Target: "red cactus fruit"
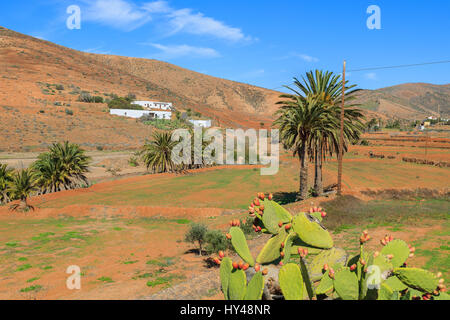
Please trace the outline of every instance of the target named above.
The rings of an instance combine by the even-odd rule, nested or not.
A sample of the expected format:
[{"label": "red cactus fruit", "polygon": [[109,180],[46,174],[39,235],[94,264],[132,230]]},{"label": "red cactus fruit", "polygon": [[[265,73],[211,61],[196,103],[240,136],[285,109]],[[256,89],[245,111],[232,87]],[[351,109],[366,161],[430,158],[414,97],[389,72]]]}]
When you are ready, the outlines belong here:
[{"label": "red cactus fruit", "polygon": [[213,259],[216,264],[219,265],[221,264],[221,261],[217,258],[215,258]]},{"label": "red cactus fruit", "polygon": [[356,264],[353,264],[350,268],[351,271],[354,271],[356,268],[357,267]]},{"label": "red cactus fruit", "polygon": [[284,264],[281,260],[279,263],[280,266],[283,266]]},{"label": "red cactus fruit", "polygon": [[282,243],[281,244],[281,248],[284,248],[285,246],[284,242]]},{"label": "red cactus fruit", "polygon": [[219,251],[218,253],[220,258],[223,259],[225,255],[223,251]]},{"label": "red cactus fruit", "polygon": [[278,224],[279,227],[281,228],[283,226],[283,222],[281,220]]},{"label": "red cactus fruit", "polygon": [[260,266],[259,264],[256,264],[254,268],[256,272],[259,272],[261,267]]},{"label": "red cactus fruit", "polygon": [[289,230],[291,228],[291,224],[287,224],[285,227],[285,230]]},{"label": "red cactus fruit", "polygon": [[242,269],[244,265],[244,262],[242,261],[240,261],[238,265],[239,269]]},{"label": "red cactus fruit", "polygon": [[232,238],[231,234],[227,233],[226,236],[227,239],[229,240],[233,239]]},{"label": "red cactus fruit", "polygon": [[249,264],[247,263],[243,265],[242,270],[244,270],[244,271],[248,269],[249,268]]},{"label": "red cactus fruit", "polygon": [[239,267],[238,263],[237,262],[233,262],[232,265],[234,269],[238,269]]},{"label": "red cactus fruit", "polygon": [[264,205],[261,205],[260,207],[260,211],[264,211],[265,208]]},{"label": "red cactus fruit", "polygon": [[271,200],[273,199],[273,195],[271,192],[268,197],[268,200],[272,201]]},{"label": "red cactus fruit", "polygon": [[280,255],[283,259],[285,257],[285,253],[282,251],[281,253],[280,251]]},{"label": "red cactus fruit", "polygon": [[267,275],[268,274],[268,270],[266,267],[262,272],[263,275]]},{"label": "red cactus fruit", "polygon": [[253,204],[254,202],[254,205],[259,207],[260,206],[260,202],[258,198],[255,198]]},{"label": "red cactus fruit", "polygon": [[265,198],[265,194],[264,193],[260,193],[259,195],[259,199],[262,200],[266,199]]},{"label": "red cactus fruit", "polygon": [[329,268],[328,264],[324,264],[323,269],[325,271],[327,271]]},{"label": "red cactus fruit", "polygon": [[327,214],[326,212],[321,212],[321,217],[324,218],[328,215]]}]

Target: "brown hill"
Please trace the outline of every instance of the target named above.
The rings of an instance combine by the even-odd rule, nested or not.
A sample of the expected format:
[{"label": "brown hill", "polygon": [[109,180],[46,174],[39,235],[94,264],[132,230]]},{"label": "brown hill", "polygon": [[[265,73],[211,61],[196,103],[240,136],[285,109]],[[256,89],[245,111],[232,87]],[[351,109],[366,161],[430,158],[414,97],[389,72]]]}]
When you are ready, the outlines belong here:
[{"label": "brown hill", "polygon": [[[200,113],[205,117],[215,120],[218,125],[230,127],[261,127],[261,122],[267,128],[273,120],[273,114],[277,108],[276,103],[280,93],[262,88],[209,76],[175,66],[162,61],[106,55],[99,55],[77,51],[0,27],[0,134],[0,151],[43,150],[51,143],[68,139],[90,149],[131,149],[141,146],[151,133],[153,127],[142,124],[138,121],[109,115],[107,104],[82,103],[77,100],[83,91],[107,99],[113,94],[124,96],[132,92],[139,100],[152,100],[172,102],[178,110],[191,109]],[[406,84],[372,91],[368,90],[360,92],[359,98],[369,117],[397,117],[407,119],[419,119],[436,114],[439,105],[442,115],[449,115],[450,85],[440,86],[428,84]]]},{"label": "brown hill", "polygon": [[110,116],[106,104],[94,104],[78,102],[79,94],[84,91],[92,95],[107,98],[112,94],[123,96],[133,92],[138,99],[172,102],[177,110],[192,109],[211,119],[216,120],[219,125],[234,127],[260,127],[263,122],[267,128],[276,109],[275,103],[280,93],[249,85],[216,78],[191,71],[161,61],[84,53],[28,36],[0,27],[0,109],[1,113],[0,130],[2,137],[0,141],[0,151],[31,150],[45,149],[49,143],[66,139],[79,143],[89,149],[96,148],[118,149],[135,148],[142,145],[151,132],[151,127],[134,120]]},{"label": "brown hill", "polygon": [[438,85],[422,83],[409,83],[375,90],[365,90],[359,93],[359,101],[364,109],[379,113],[390,118],[396,118],[412,120],[422,120],[429,116],[436,116],[440,115],[445,118],[450,117],[450,84],[442,85]]}]

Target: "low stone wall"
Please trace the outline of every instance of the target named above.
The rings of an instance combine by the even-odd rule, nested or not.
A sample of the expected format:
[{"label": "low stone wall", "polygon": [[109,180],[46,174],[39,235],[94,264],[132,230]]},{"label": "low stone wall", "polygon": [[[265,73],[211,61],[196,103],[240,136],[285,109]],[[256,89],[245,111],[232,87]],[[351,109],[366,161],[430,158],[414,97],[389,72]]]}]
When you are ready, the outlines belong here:
[{"label": "low stone wall", "polygon": [[440,167],[450,167],[450,163],[449,162],[441,161],[428,160],[424,159],[412,158],[403,157],[402,160],[404,162],[429,165]]}]

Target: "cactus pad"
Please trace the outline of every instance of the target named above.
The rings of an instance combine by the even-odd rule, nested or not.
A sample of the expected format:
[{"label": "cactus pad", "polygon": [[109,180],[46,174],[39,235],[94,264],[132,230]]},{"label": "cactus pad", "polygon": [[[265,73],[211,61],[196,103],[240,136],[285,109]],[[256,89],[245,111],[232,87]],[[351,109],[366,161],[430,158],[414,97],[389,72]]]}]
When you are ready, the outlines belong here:
[{"label": "cactus pad", "polygon": [[393,271],[396,276],[405,284],[410,287],[418,290],[423,292],[427,292],[431,293],[438,287],[439,281],[434,274],[428,271],[422,269],[416,268],[397,268],[393,270]]},{"label": "cactus pad", "polygon": [[250,266],[254,266],[254,259],[250,251],[244,234],[242,230],[238,227],[232,227],[229,232],[230,235],[231,233],[232,239],[231,237],[231,242],[235,250],[241,258],[247,262]]},{"label": "cactus pad", "polygon": [[395,276],[392,276],[385,280],[384,284],[387,286],[393,291],[402,291],[408,288],[407,285],[406,285]]},{"label": "cactus pad", "polygon": [[279,233],[271,238],[266,244],[261,251],[256,259],[257,263],[264,264],[268,264],[273,262],[280,258],[280,252],[281,244],[285,241],[287,234],[284,228],[282,228]]},{"label": "cactus pad", "polygon": [[283,294],[286,300],[302,300],[304,296],[303,294],[304,286],[301,271],[298,265],[291,263],[285,265],[280,269],[279,274],[279,283]]},{"label": "cactus pad", "polygon": [[320,248],[329,249],[333,247],[333,241],[328,231],[322,226],[318,220],[305,213],[301,213],[294,217],[293,222],[293,229],[298,235],[301,240],[307,244],[316,247]]},{"label": "cactus pad", "polygon": [[239,269],[236,269],[231,272],[228,290],[228,296],[229,300],[243,300],[246,294],[247,284],[246,275],[244,271]]},{"label": "cactus pad", "polygon": [[358,300],[359,294],[359,285],[357,277],[355,273],[351,272],[348,267],[345,267],[335,273],[334,282],[334,287],[338,295],[344,300]]},{"label": "cactus pad", "polygon": [[345,265],[347,259],[347,255],[344,249],[334,247],[329,250],[324,250],[319,254],[313,258],[309,265],[310,271],[311,281],[315,281],[319,280],[322,276],[323,272],[323,266],[326,264],[333,267],[337,263],[342,263],[340,264]]},{"label": "cactus pad", "polygon": [[324,275],[322,277],[315,291],[317,295],[321,294],[325,294],[328,293],[333,290],[334,286],[334,281],[333,279],[329,277],[329,271],[326,271]]},{"label": "cactus pad", "polygon": [[386,255],[392,254],[393,256],[394,257],[390,261],[394,268],[402,266],[406,261],[410,253],[410,251],[408,245],[404,241],[399,239],[395,239],[387,244],[381,251],[381,254]]},{"label": "cactus pad", "polygon": [[244,300],[261,300],[264,288],[264,278],[261,272],[257,272],[252,278],[248,284],[248,285],[246,293]]},{"label": "cactus pad", "polygon": [[231,273],[233,269],[232,262],[231,258],[225,257],[222,261],[220,267],[220,277],[221,281],[222,291],[226,300],[228,300],[229,299],[228,294],[228,290]]}]

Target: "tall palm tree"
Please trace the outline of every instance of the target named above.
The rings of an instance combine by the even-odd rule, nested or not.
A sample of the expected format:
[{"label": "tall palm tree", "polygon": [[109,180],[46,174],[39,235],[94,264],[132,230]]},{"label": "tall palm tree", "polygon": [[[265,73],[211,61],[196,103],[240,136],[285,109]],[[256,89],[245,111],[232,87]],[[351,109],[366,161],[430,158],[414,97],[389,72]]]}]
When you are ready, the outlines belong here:
[{"label": "tall palm tree", "polygon": [[85,174],[89,171],[88,168],[90,159],[80,147],[79,145],[70,143],[66,141],[63,144],[59,143],[54,144],[50,147],[49,152],[43,153],[39,156],[37,161],[33,164],[32,168],[36,173],[37,179],[42,193],[57,192],[64,190],[73,189],[80,186],[82,183],[87,184],[88,180]]},{"label": "tall palm tree", "polygon": [[175,146],[178,142],[172,141],[172,132],[155,132],[152,136],[152,140],[146,143],[141,151],[141,155],[143,161],[147,167],[147,169],[151,169],[153,173],[177,172],[178,168],[172,161],[171,156],[172,151]]},{"label": "tall palm tree", "polygon": [[19,203],[14,204],[10,206],[10,210],[16,211],[14,210],[26,211],[29,209],[34,209],[34,207],[28,204],[27,199],[33,192],[37,190],[37,185],[35,177],[31,169],[30,168],[26,169],[22,169],[14,173],[12,177],[12,182],[10,183],[9,190],[14,200],[19,200]]},{"label": "tall palm tree", "polygon": [[278,117],[273,124],[279,127],[280,133],[280,139],[283,144],[284,148],[292,151],[294,156],[298,156],[300,163],[300,174],[299,172],[300,184],[297,200],[306,200],[308,191],[308,152],[312,134],[321,128],[330,116],[330,111],[326,108],[314,97],[302,97],[294,88],[286,87],[296,94],[284,94],[279,97],[286,99],[277,103],[282,106],[277,112]]},{"label": "tall palm tree", "polygon": [[4,164],[0,164],[0,205],[10,202],[11,198],[11,196],[9,190],[9,185],[12,181],[12,179],[13,169],[8,167],[8,165]]},{"label": "tall palm tree", "polygon": [[[339,152],[340,108],[342,97],[342,85],[341,76],[329,71],[314,70],[306,73],[306,77],[302,77],[302,82],[294,77],[294,83],[297,88],[295,92],[302,100],[310,99],[314,99],[325,108],[329,108],[331,112],[331,117],[324,123],[322,128],[312,133],[308,152],[315,165],[315,170],[314,189],[319,196],[323,193],[322,170],[322,165],[325,160],[327,155],[331,156],[335,153]],[[360,110],[354,108],[357,104],[348,104],[355,99],[354,93],[360,90],[355,89],[356,85],[350,85],[347,80],[345,83],[346,90],[345,97],[347,103],[344,112],[344,151],[346,151],[348,143],[359,139],[363,127],[361,120],[363,116]]]}]

